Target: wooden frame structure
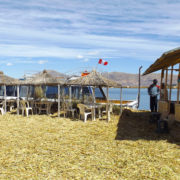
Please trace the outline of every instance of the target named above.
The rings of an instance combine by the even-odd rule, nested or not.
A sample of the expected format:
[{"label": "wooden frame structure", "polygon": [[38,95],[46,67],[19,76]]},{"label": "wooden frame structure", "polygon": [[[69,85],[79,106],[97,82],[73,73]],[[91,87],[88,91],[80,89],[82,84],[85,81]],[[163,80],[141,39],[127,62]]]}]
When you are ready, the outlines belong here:
[{"label": "wooden frame structure", "polygon": [[[166,118],[169,120],[175,120],[180,122],[180,105],[179,101],[180,95],[179,97],[180,89],[180,48],[177,48],[166,52],[151,65],[143,74],[144,75],[146,75],[156,71],[161,70],[160,98],[158,106],[158,113],[159,111],[162,115],[162,118]],[[175,71],[177,72],[178,70],[177,87],[177,99],[176,101],[172,101],[172,89],[173,75]],[[179,63],[179,68],[174,68],[175,65],[178,65]],[[164,95],[162,98],[162,94],[164,90]],[[169,88],[169,94],[167,90],[167,89]],[[170,78],[168,81],[168,77],[170,77]],[[167,74],[170,73],[169,75]],[[168,84],[169,81],[169,86]],[[164,85],[164,89],[163,87]]]},{"label": "wooden frame structure", "polygon": [[[78,85],[82,87],[83,86],[92,86],[93,93],[92,91],[93,105],[100,103],[99,104],[102,102],[97,102],[95,96],[95,87],[101,86],[99,87],[105,87],[106,89],[107,94],[106,97],[107,98],[104,103],[106,104],[106,113],[108,123],[110,120],[110,114],[109,107],[110,103],[109,96],[109,88],[112,87],[122,88],[122,87],[122,85],[116,82],[103,77],[102,75],[95,70],[92,71],[92,72],[86,75],[73,80],[69,80],[67,83],[67,85]],[[120,96],[122,96],[122,89],[121,90]],[[95,114],[95,109],[93,109],[93,113]],[[122,102],[122,97],[120,97],[120,98]],[[122,106],[121,107],[122,109]]]}]

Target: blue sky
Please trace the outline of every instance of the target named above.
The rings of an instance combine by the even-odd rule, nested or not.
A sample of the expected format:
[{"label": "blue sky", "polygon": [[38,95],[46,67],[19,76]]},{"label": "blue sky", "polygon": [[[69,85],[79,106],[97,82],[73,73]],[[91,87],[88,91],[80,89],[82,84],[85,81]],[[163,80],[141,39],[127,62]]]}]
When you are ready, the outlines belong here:
[{"label": "blue sky", "polygon": [[0,0],[0,70],[6,74],[18,78],[22,76],[27,72],[36,72],[45,69],[50,69],[65,73],[75,73],[87,69],[91,69],[96,67],[99,57],[109,62],[108,66],[98,65],[99,71],[115,71],[133,73],[138,72],[138,67],[143,65],[143,71],[159,57],[163,52],[174,48],[179,47],[180,35],[180,1],[176,0],[110,0],[51,0]]}]

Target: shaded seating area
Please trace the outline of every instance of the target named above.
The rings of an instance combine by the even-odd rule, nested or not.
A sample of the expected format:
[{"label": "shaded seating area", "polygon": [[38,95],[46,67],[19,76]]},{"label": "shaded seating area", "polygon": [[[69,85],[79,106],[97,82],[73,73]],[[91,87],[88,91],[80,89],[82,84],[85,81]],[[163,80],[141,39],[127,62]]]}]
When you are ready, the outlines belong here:
[{"label": "shaded seating area", "polygon": [[[180,123],[180,57],[180,48],[176,48],[166,52],[162,54],[162,56],[157,59],[143,74],[144,75],[150,74],[157,71],[161,70],[160,90],[160,99],[158,103],[158,111],[161,115],[160,121],[161,120],[167,121],[169,125],[170,125],[176,121],[176,123]],[[177,95],[176,97],[172,97],[172,93],[173,89],[177,90]],[[177,77],[176,82],[176,84],[173,84],[173,78]]]},{"label": "shaded seating area", "polygon": [[[105,105],[106,107],[106,117],[107,121],[110,121],[110,114],[111,108],[110,110],[109,93],[109,88],[112,87],[120,88],[122,91],[122,86],[118,83],[116,82],[103,77],[102,75],[95,70],[94,69],[91,73],[87,74],[84,76],[71,80],[67,81],[67,83],[66,84],[70,86],[77,85],[81,87],[81,89],[86,86],[88,86],[92,87],[91,100],[90,99],[87,103],[83,102],[84,106],[83,107],[81,103],[78,105],[81,112],[80,112],[82,117],[83,116],[85,117],[84,121],[85,123],[90,112],[87,112],[87,114],[83,114],[86,113],[85,108],[86,110],[89,105],[89,109],[91,109],[92,120],[95,120],[96,118],[96,109],[98,109],[99,117],[101,116],[100,111],[100,107],[102,107],[102,105]],[[107,92],[104,100],[103,99],[103,104],[101,102],[102,99],[97,100],[95,96],[95,88],[97,88],[98,87],[102,87],[106,88]],[[122,93],[120,93],[120,103],[122,100]],[[121,107],[122,109],[122,106]]]},{"label": "shaded seating area", "polygon": [[[60,117],[63,115],[63,117],[77,118],[82,119],[85,123],[90,116],[92,120],[96,120],[96,118],[101,118],[105,115],[108,122],[110,119],[110,115],[112,112],[112,106],[113,106],[109,100],[109,87],[119,87],[122,89],[121,85],[115,82],[108,79],[104,78],[101,74],[94,70],[85,76],[74,78],[76,79],[63,79],[53,76],[45,70],[44,71],[31,77],[24,80],[16,80],[10,77],[9,79],[2,73],[3,78],[5,76],[6,80],[1,82],[0,84],[3,85],[3,92],[4,97],[0,100],[5,102],[1,109],[3,109],[1,114],[5,114],[7,110],[10,111],[17,112],[17,114],[25,115],[27,116],[37,114],[51,114],[57,111],[57,116]],[[57,89],[56,93],[54,98],[46,98],[45,91],[47,86],[50,87],[56,87]],[[9,97],[6,96],[6,86],[12,85],[14,90],[17,90],[13,93],[17,96]],[[104,86],[107,90],[107,94],[105,95],[102,89]],[[103,97],[97,97],[94,95],[98,92]],[[74,98],[74,92],[77,95]],[[104,100],[102,105],[101,100]],[[20,96],[22,93],[24,97]],[[23,90],[23,93],[20,91]]]},{"label": "shaded seating area", "polygon": [[[0,72],[0,86],[3,87],[3,96],[1,97],[1,101],[4,101],[4,106],[2,107],[5,115],[5,113],[6,113],[8,106],[11,111],[13,107],[14,109],[14,105],[11,104],[12,100],[10,103],[10,99],[7,99],[7,95],[6,92],[7,92],[6,88],[7,86],[16,85],[18,84],[18,80],[10,77],[6,75],[1,71]],[[13,99],[13,103],[15,100],[16,99]]]}]

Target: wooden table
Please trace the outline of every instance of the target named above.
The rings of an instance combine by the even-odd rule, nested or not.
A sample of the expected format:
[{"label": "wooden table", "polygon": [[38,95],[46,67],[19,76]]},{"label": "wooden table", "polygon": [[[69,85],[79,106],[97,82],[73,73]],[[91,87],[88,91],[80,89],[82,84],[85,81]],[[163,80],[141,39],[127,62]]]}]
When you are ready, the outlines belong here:
[{"label": "wooden table", "polygon": [[90,109],[92,109],[92,120],[94,120],[95,122],[96,118],[96,114],[95,109],[98,109],[99,118],[101,118],[100,107],[101,109],[102,105],[96,104],[84,104]]},{"label": "wooden table", "polygon": [[47,101],[34,101],[34,106],[36,113],[40,114],[44,112],[47,114],[50,114],[52,103],[53,102]]},{"label": "wooden table", "polygon": [[16,100],[12,99],[8,99],[7,101],[6,99],[6,104],[7,110],[12,111],[12,110],[15,106],[16,102]]}]

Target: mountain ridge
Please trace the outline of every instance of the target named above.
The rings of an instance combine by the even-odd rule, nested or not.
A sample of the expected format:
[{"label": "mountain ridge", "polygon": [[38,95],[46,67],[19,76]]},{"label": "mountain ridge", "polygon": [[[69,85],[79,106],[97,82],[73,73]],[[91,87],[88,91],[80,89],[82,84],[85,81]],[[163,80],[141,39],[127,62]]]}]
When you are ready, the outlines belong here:
[{"label": "mountain ridge", "polygon": [[[107,78],[118,82],[124,86],[135,87],[139,86],[138,85],[138,83],[139,75],[137,74],[121,72],[117,72],[115,71],[113,72],[103,72],[102,75],[103,76]],[[158,84],[160,84],[160,80],[161,74],[159,73],[153,73],[148,75],[142,76],[141,74],[141,86],[145,86],[146,87],[152,84],[153,79],[157,79],[158,80]],[[45,70],[53,76],[56,77],[64,77],[64,78],[68,77],[68,75],[54,70]],[[177,75],[174,75],[173,82],[173,84],[177,84]],[[168,84],[170,79],[170,74],[168,77]]]}]

